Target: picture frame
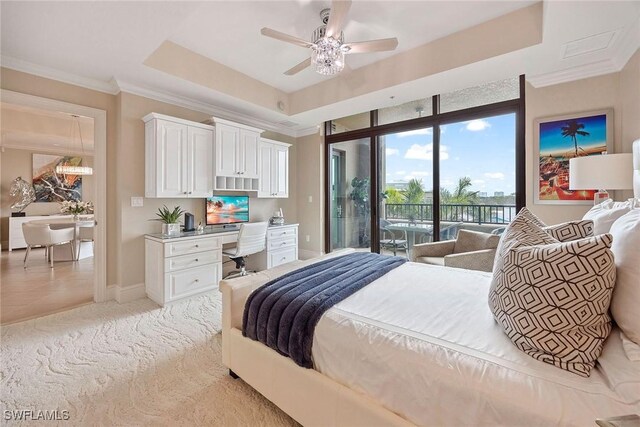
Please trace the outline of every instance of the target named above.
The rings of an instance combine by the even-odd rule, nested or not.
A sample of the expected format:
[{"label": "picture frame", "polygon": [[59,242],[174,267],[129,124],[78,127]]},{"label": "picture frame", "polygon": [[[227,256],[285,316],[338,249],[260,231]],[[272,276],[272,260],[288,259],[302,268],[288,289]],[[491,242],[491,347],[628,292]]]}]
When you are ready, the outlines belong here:
[{"label": "picture frame", "polygon": [[589,190],[569,190],[569,159],[578,156],[600,155],[614,152],[613,128],[614,124],[613,108],[602,109],[540,118],[534,120],[533,128],[534,132],[533,147],[533,204],[562,205],[593,205],[593,196],[597,189]]}]

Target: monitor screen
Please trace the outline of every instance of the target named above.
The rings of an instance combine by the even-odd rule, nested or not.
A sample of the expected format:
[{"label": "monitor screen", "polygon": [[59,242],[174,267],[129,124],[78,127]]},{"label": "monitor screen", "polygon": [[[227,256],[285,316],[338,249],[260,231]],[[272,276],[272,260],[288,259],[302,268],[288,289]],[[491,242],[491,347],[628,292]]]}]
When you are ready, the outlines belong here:
[{"label": "monitor screen", "polygon": [[249,196],[215,195],[206,199],[206,225],[230,224],[248,222],[249,220]]}]

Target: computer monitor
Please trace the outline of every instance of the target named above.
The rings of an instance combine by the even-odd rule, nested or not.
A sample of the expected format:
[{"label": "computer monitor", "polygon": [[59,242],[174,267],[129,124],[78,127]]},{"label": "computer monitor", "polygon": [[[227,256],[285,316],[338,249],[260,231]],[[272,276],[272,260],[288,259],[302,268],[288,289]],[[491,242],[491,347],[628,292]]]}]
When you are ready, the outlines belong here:
[{"label": "computer monitor", "polygon": [[205,214],[206,220],[206,225],[218,225],[242,223],[249,221],[249,196],[220,195],[214,195],[206,199],[206,210]]}]

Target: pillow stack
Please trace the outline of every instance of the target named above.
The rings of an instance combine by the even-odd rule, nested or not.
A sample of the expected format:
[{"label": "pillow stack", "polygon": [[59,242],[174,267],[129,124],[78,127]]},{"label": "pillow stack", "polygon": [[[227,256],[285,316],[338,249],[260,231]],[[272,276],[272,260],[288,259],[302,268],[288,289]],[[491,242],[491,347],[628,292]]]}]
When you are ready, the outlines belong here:
[{"label": "pillow stack", "polygon": [[612,250],[614,254],[617,271],[617,281],[611,305],[611,311],[614,319],[624,334],[632,341],[640,346],[640,209],[632,209],[614,222],[610,230],[613,240]]},{"label": "pillow stack", "polygon": [[612,235],[584,236],[592,230],[587,223],[564,224],[545,231],[543,223],[524,207],[503,233],[497,252],[489,298],[489,305],[494,316],[517,347],[532,357],[585,377],[589,376],[602,350],[603,344],[611,329],[611,321],[608,312],[616,277],[616,270],[611,249]]}]

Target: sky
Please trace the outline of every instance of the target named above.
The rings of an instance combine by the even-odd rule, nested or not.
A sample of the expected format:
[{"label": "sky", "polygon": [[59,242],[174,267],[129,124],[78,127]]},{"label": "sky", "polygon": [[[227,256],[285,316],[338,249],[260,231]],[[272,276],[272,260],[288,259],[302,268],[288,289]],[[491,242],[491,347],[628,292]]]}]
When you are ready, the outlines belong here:
[{"label": "sky", "polygon": [[[560,152],[570,152],[574,150],[574,144],[571,137],[563,137],[561,132],[561,127],[565,125],[568,120],[561,120],[559,121],[540,123],[540,155],[544,156]],[[586,136],[577,135],[578,146],[585,149],[602,146],[606,146],[606,115],[602,115],[591,116],[577,119],[579,123],[584,124],[584,128],[580,130],[590,133]]]},{"label": "sky", "polygon": [[[472,180],[470,191],[486,192],[490,197],[495,192],[503,192],[507,195],[515,192],[515,114],[499,116],[445,125],[441,129],[440,180],[441,186],[450,190],[454,190],[460,177],[469,176]],[[408,181],[413,178],[422,179],[425,190],[432,190],[432,165],[433,149],[431,128],[385,135],[386,182]]]}]

